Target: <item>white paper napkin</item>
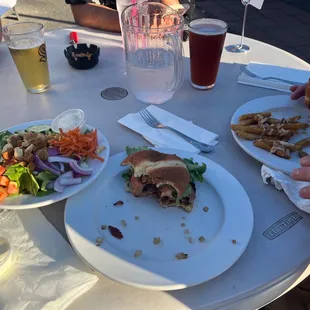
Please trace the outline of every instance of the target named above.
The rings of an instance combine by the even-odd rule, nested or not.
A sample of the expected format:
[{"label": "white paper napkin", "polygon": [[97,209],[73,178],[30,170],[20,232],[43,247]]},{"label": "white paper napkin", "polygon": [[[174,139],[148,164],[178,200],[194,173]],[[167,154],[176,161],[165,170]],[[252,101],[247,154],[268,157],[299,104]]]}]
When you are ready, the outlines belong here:
[{"label": "white paper napkin", "polygon": [[[167,129],[158,129],[148,126],[139,114],[140,113],[133,113],[127,115],[119,120],[117,121],[123,125],[142,135],[147,140],[154,145],[158,147],[163,147],[177,149],[196,153],[200,153],[198,149],[173,132]],[[176,116],[162,109],[155,106],[146,107],[150,113],[162,123],[169,126],[194,139],[201,142],[214,145],[218,143],[217,139],[218,135],[200,127],[190,122]]]},{"label": "white paper napkin", "polygon": [[13,249],[12,261],[11,266],[0,276],[0,306],[1,310],[61,310],[65,308],[78,297],[93,287],[98,278],[89,271],[85,265],[78,257],[69,245],[38,209],[30,209],[32,210],[12,211],[3,211],[0,215],[0,236],[3,235],[9,240]]},{"label": "white paper napkin", "polygon": [[[261,77],[273,77],[285,79],[300,83],[306,83],[309,78],[310,73],[309,71],[301,70],[290,68],[258,63],[250,62],[246,68],[253,73]],[[243,73],[241,73],[238,78],[238,83],[248,85],[254,86],[286,92],[290,92],[290,87],[291,85],[277,81],[269,80],[263,80],[255,78],[252,78]]]},{"label": "white paper napkin", "polygon": [[264,183],[267,184],[271,183],[273,185],[279,190],[283,190],[291,201],[293,203],[300,209],[310,214],[310,199],[304,199],[299,196],[299,191],[304,187],[310,185],[310,183],[306,182],[296,181],[292,179],[287,175],[281,172],[272,169],[264,165],[263,165],[261,169],[261,175]]}]

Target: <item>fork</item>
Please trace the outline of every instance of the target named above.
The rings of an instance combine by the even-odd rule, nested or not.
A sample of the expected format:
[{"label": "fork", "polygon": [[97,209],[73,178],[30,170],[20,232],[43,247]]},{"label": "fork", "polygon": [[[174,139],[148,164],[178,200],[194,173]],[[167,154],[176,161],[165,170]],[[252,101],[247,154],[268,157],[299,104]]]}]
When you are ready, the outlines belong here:
[{"label": "fork", "polygon": [[212,151],[213,147],[212,145],[203,143],[193,139],[187,136],[176,130],[175,129],[163,124],[156,119],[147,109],[144,109],[139,112],[140,115],[143,119],[149,126],[153,128],[164,129],[168,129],[174,132],[180,136],[184,139],[202,152],[204,153],[208,153]]},{"label": "fork", "polygon": [[296,82],[289,80],[273,77],[261,77],[255,74],[246,68],[246,66],[241,66],[240,68],[241,72],[248,76],[252,78],[255,78],[263,80],[275,80],[292,85],[297,85],[299,86],[304,84],[302,83]]}]

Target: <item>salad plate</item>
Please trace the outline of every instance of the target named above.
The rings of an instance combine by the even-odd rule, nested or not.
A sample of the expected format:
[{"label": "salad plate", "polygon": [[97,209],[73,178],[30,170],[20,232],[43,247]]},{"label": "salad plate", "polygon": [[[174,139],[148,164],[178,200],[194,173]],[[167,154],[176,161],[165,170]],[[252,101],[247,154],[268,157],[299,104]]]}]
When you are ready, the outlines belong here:
[{"label": "salad plate", "polygon": [[[93,155],[100,158],[82,157],[75,154],[69,156],[68,154],[64,155],[59,152],[59,148],[48,144],[48,148],[43,148],[43,154],[48,149],[48,157],[42,159],[40,153],[40,142],[37,142],[36,149],[32,152],[32,156],[31,160],[25,158],[27,147],[31,147],[26,139],[19,142],[19,147],[13,149],[13,164],[3,164],[8,136],[15,134],[23,136],[27,132],[35,135],[54,134],[51,128],[52,120],[39,120],[18,125],[5,130],[0,133],[1,160],[2,160],[0,172],[0,209],[5,209],[16,210],[42,207],[67,198],[79,192],[88,186],[96,179],[107,164],[110,150],[108,141],[102,133],[92,127],[87,125],[87,133],[90,135],[94,134],[97,139],[97,148]],[[22,153],[27,162],[15,160]],[[30,168],[30,161],[34,163],[34,168]],[[58,142],[54,138],[56,146]],[[2,197],[5,193],[5,199]]]},{"label": "salad plate", "polygon": [[241,184],[226,170],[214,162],[202,156],[179,150],[153,148],[157,151],[168,154],[175,154],[183,159],[189,159],[192,172],[198,171],[200,165],[206,164],[207,169],[203,176],[202,182],[196,182],[196,197],[192,212],[187,212],[178,207],[162,208],[154,197],[146,196],[137,198],[125,190],[125,178],[128,168],[120,165],[127,156],[125,152],[112,156],[106,168],[92,186],[67,200],[65,211],[65,228],[71,244],[79,256],[92,268],[103,275],[119,282],[141,288],[155,290],[173,290],[182,289],[203,283],[216,277],[235,264],[246,249],[251,237],[253,228],[253,212],[250,200]]}]

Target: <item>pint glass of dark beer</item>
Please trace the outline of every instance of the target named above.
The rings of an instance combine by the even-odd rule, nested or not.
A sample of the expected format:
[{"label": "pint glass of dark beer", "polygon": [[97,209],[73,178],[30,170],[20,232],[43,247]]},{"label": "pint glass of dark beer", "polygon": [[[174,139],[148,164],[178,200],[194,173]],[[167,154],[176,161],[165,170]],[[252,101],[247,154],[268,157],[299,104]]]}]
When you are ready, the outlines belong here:
[{"label": "pint glass of dark beer", "polygon": [[222,52],[227,30],[227,24],[221,20],[211,19],[198,19],[191,22],[189,26],[190,33],[189,34],[191,80],[192,86],[198,89],[209,89],[214,87],[219,67]]}]

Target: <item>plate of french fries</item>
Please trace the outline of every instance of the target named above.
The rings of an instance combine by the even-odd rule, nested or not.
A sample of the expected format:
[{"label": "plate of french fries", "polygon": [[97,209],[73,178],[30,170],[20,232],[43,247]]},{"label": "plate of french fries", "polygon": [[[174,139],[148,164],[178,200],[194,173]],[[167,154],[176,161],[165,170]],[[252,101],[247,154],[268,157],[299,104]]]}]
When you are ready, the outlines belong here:
[{"label": "plate of french fries", "polygon": [[233,116],[231,122],[231,128],[233,136],[241,148],[252,157],[269,167],[285,173],[290,174],[294,169],[299,167],[300,158],[310,154],[310,111],[304,104],[304,100],[292,101],[289,96],[271,96],[269,97],[264,97],[253,100],[245,104],[238,109]]}]

